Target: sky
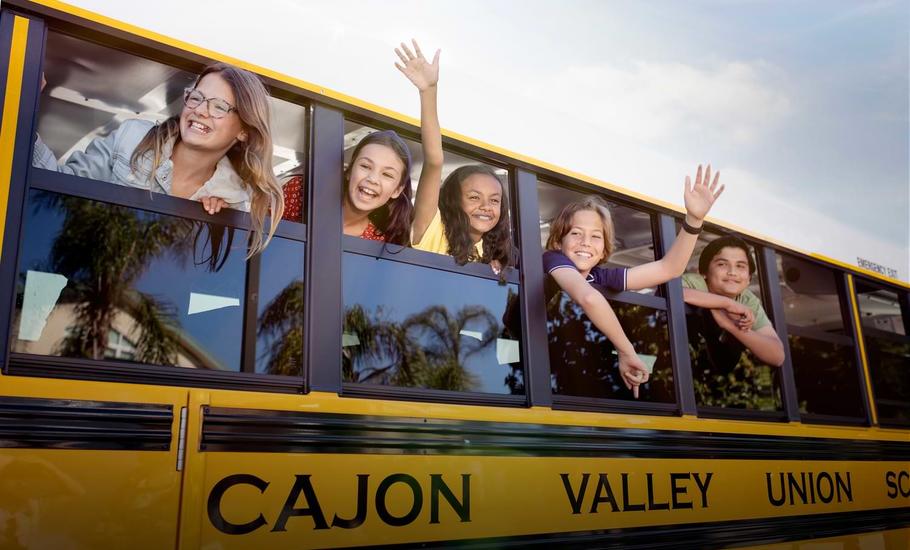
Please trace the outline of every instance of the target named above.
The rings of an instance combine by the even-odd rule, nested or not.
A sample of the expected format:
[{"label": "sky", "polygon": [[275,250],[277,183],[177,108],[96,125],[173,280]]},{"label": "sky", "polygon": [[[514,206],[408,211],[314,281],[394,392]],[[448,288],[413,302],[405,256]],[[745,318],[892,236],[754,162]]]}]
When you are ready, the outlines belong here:
[{"label": "sky", "polygon": [[108,0],[72,0],[74,5],[323,86],[413,117],[419,117],[418,97],[412,85],[394,68],[394,45],[415,37],[428,55],[440,47],[439,111],[443,128],[681,206],[683,182],[699,163],[711,163],[728,188],[711,212],[712,217],[794,246],[856,265],[859,257],[895,271],[896,278],[910,282],[910,113],[909,83],[910,3],[906,0],[768,2],[757,0],[630,1],[586,0],[543,1],[535,0],[385,0],[335,1],[283,0],[128,3]]}]

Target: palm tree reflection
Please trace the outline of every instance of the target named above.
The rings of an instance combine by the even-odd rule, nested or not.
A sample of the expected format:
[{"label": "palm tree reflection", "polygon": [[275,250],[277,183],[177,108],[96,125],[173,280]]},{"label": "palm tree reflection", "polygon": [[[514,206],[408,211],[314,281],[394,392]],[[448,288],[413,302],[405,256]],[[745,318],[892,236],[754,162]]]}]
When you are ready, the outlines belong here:
[{"label": "palm tree reflection", "polygon": [[410,316],[400,323],[388,320],[381,306],[372,315],[359,304],[345,309],[344,330],[348,342],[343,351],[343,373],[344,381],[457,391],[478,391],[480,382],[467,366],[467,361],[493,345],[501,329],[496,319],[488,309],[479,305],[468,305],[453,313],[443,306],[434,305]]},{"label": "palm tree reflection", "polygon": [[60,301],[73,304],[72,317],[65,336],[58,342],[55,354],[96,359],[104,358],[113,324],[118,317],[129,319],[134,327],[130,334],[135,340],[134,361],[166,365],[176,364],[184,338],[174,305],[135,288],[154,260],[169,256],[179,264],[193,258],[195,265],[205,265],[209,271],[218,271],[227,259],[233,238],[233,229],[190,221],[53,193],[33,192],[35,211],[54,208],[63,214],[62,226],[53,241],[45,270],[64,275],[68,280]]}]

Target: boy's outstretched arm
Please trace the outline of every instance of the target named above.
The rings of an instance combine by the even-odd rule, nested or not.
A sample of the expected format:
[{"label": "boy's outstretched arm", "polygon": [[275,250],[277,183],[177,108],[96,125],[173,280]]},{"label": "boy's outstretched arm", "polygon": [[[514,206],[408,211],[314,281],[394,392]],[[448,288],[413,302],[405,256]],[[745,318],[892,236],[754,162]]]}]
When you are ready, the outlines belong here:
[{"label": "boy's outstretched arm", "polygon": [[560,287],[568,293],[570,298],[580,306],[591,321],[610,341],[616,349],[619,356],[619,367],[623,381],[627,388],[632,390],[634,397],[638,399],[639,391],[639,385],[648,381],[649,374],[644,364],[638,356],[618,320],[611,306],[604,296],[587,282],[577,270],[569,268],[554,269],[551,274]]},{"label": "boy's outstretched arm", "polygon": [[[661,284],[681,275],[684,271],[697,241],[698,236],[681,229],[667,254],[659,260],[631,268],[627,276],[627,289],[634,290],[646,288]],[[705,169],[703,177],[701,164],[699,165],[695,180],[695,185],[691,185],[690,177],[686,176],[684,197],[686,210],[686,223],[693,228],[700,228],[705,217],[716,200],[724,190],[724,185],[718,186],[719,172],[715,174],[712,183],[710,165]]]},{"label": "boy's outstretched arm", "polygon": [[441,137],[441,131],[437,109],[437,90],[440,50],[436,51],[432,63],[427,62],[416,40],[412,40],[414,52],[404,43],[394,50],[402,62],[394,65],[419,89],[421,109],[421,136],[423,159],[423,164],[415,198],[415,216],[412,225],[412,242],[419,242],[436,214],[437,210],[444,156]]}]

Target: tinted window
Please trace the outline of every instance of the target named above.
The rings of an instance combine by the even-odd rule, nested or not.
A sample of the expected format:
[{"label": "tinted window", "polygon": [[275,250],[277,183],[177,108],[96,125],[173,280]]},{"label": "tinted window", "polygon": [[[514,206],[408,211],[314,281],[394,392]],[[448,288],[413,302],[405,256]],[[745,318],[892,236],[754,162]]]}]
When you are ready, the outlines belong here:
[{"label": "tinted window", "polygon": [[[248,264],[244,258],[248,232],[216,224],[196,222],[33,189],[29,194],[20,258],[12,348],[14,352],[156,364],[222,371],[245,371],[241,355],[244,331],[243,313],[247,303]],[[302,279],[302,258],[295,268],[262,278],[260,292],[265,296],[279,293],[273,290]],[[278,241],[266,249],[267,265],[272,263],[271,255],[302,254],[302,245]],[[281,314],[292,325],[300,327],[298,310]],[[282,370],[282,374],[300,374],[299,364]],[[269,354],[263,351],[263,365],[268,364]]]},{"label": "tinted window", "polygon": [[895,292],[858,280],[856,284],[856,289],[866,354],[879,420],[885,422],[889,421],[910,422],[910,339],[907,335],[905,318],[900,307],[899,295]]},{"label": "tinted window", "polygon": [[302,371],[304,343],[303,334],[304,302],[304,243],[274,237],[261,256],[259,270],[258,317],[255,364],[257,373],[299,375]]},{"label": "tinted window", "polygon": [[[563,291],[554,290],[554,294],[548,301],[548,333],[552,391],[559,395],[615,399],[634,399],[633,393],[626,388],[619,374],[618,359],[612,344],[588,319],[581,308]],[[645,401],[673,403],[675,398],[666,313],[657,309],[614,301],[612,306],[634,348],[645,363],[653,367],[649,383],[640,386],[639,399]]]},{"label": "tinted window", "polygon": [[501,285],[495,280],[440,270],[348,252],[344,254],[343,273],[344,283],[343,379],[347,382],[469,392],[504,394],[524,394],[524,380],[520,348],[518,286],[513,284]]},{"label": "tinted window", "polygon": [[849,325],[845,322],[843,304],[847,303],[844,289],[837,273],[829,269],[793,256],[778,254],[778,266],[782,298],[788,331],[790,347],[800,409],[803,413],[838,416],[861,417],[865,415],[859,375],[857,368],[852,332],[845,330]]}]

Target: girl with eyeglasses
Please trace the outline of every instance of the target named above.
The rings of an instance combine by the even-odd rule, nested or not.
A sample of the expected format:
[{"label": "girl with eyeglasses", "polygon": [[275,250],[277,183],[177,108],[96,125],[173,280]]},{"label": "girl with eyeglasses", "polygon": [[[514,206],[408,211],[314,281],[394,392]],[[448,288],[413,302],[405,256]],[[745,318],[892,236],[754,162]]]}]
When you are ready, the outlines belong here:
[{"label": "girl with eyeglasses", "polygon": [[[248,71],[217,62],[203,70],[193,87],[185,90],[183,111],[158,124],[139,119],[127,120],[109,135],[92,141],[83,152],[73,152],[64,164],[59,165],[51,150],[37,136],[33,158],[34,166],[131,187],[141,188],[201,202],[206,211],[213,214],[226,207],[250,212],[253,237],[249,255],[260,252],[271,238],[284,209],[282,189],[271,170],[272,148],[268,94],[258,77]],[[264,224],[267,217],[273,220],[267,231]]]}]

